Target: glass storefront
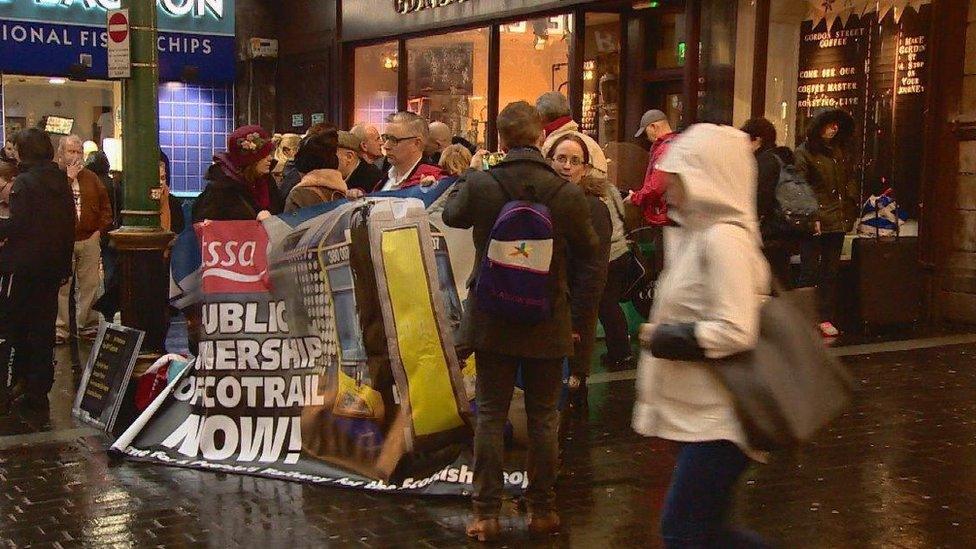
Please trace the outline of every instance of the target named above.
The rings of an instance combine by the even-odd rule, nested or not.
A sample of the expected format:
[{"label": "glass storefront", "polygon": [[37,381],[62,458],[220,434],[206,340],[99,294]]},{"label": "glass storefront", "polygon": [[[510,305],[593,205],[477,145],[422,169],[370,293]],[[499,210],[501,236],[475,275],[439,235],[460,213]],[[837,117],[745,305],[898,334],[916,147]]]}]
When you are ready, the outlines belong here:
[{"label": "glass storefront", "polygon": [[[500,108],[520,99],[532,103],[544,92],[560,91],[570,99],[573,113],[582,130],[605,147],[633,140],[633,128],[647,108],[663,109],[676,127],[685,121],[683,87],[687,46],[685,4],[684,0],[641,1],[595,0],[568,6],[558,1],[486,0],[476,5],[433,7],[421,14],[376,13],[370,2],[353,0],[343,7],[345,45],[343,57],[355,70],[343,94],[342,123],[370,122],[382,128],[386,115],[403,108],[446,123],[455,134],[488,149],[498,145],[494,122]],[[730,70],[734,61],[735,16],[710,27],[705,48],[721,43],[723,51],[703,57],[708,65]],[[719,0],[704,0],[703,15],[727,17],[735,8],[723,10]],[[406,29],[403,39],[391,39],[389,28]],[[732,97],[724,91],[713,94],[718,100]],[[708,80],[720,86],[718,77]]]}]

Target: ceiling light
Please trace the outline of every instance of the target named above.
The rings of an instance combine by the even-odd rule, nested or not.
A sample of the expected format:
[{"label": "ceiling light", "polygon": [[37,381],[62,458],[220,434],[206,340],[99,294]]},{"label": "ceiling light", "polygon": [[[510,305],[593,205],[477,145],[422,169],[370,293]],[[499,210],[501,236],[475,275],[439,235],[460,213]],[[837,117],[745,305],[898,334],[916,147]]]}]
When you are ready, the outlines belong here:
[{"label": "ceiling light", "polygon": [[64,78],[57,77],[53,78],[50,78],[48,82],[53,85],[62,85],[66,83],[66,79]]}]

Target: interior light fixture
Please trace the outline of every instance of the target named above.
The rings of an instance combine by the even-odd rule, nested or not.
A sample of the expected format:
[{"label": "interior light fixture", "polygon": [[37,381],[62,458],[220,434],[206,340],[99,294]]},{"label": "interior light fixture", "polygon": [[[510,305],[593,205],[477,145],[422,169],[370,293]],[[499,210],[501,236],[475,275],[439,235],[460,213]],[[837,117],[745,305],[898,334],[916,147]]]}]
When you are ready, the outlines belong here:
[{"label": "interior light fixture", "polygon": [[398,53],[395,52],[382,55],[382,64],[384,68],[391,70],[397,70],[398,66]]},{"label": "interior light fixture", "polygon": [[547,44],[548,39],[544,36],[536,36],[534,43],[535,50],[544,50]]},{"label": "interior light fixture", "polygon": [[64,78],[56,77],[52,78],[50,78],[48,82],[53,85],[63,85],[68,81]]}]

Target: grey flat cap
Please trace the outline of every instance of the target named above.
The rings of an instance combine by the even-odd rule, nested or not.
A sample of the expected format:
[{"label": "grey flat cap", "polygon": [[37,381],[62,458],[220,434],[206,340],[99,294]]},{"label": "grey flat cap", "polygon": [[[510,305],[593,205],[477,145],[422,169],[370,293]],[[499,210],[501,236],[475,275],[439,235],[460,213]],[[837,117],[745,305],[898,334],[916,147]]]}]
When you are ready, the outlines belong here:
[{"label": "grey flat cap", "polygon": [[652,109],[645,112],[641,118],[640,125],[634,137],[637,138],[644,134],[646,129],[650,124],[667,119],[665,113],[657,109]]}]

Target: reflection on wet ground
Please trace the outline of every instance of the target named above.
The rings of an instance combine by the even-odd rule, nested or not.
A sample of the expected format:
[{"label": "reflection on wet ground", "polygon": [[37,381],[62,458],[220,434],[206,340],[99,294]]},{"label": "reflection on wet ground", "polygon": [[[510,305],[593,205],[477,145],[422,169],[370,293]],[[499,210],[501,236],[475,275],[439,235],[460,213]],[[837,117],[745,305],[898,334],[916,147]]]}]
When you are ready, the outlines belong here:
[{"label": "reflection on wet ground", "polygon": [[[433,547],[467,545],[462,531],[469,504],[461,498],[424,498],[369,493],[120,461],[105,455],[105,439],[81,428],[69,417],[72,397],[87,349],[58,348],[58,373],[49,416],[17,414],[0,418],[0,543],[15,546],[214,546],[281,547],[328,546]],[[771,464],[749,470],[735,507],[735,519],[787,547],[971,547],[976,536],[976,379],[976,343],[962,345],[845,357],[860,384],[856,405],[829,430],[795,456],[777,456]],[[567,415],[563,428],[563,466],[558,495],[565,532],[546,540],[530,540],[523,534],[525,517],[508,503],[505,542],[508,546],[549,545],[581,547],[658,546],[657,532],[660,506],[673,464],[673,445],[634,436],[629,426],[634,390],[627,376],[604,375],[605,382],[592,384],[588,416]]]}]

